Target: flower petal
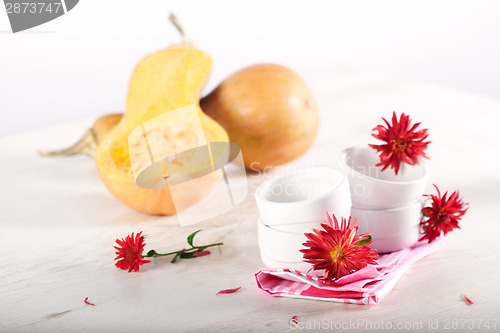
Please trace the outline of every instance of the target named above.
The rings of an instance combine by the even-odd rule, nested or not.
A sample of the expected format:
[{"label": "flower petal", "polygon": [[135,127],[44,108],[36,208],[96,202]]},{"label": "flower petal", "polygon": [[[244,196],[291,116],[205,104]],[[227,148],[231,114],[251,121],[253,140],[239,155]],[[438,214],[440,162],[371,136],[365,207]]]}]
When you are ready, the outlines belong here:
[{"label": "flower petal", "polygon": [[221,290],[215,295],[220,294],[231,294],[236,292],[240,290],[241,289],[243,288],[241,286],[236,288],[230,289]]},{"label": "flower petal", "polygon": [[84,300],[84,303],[88,305],[95,306],[95,304],[88,301],[88,297],[87,296]]},{"label": "flower petal", "polygon": [[209,255],[212,253],[208,250],[204,250],[202,251],[198,251],[193,253],[194,258],[195,257],[199,257]]},{"label": "flower petal", "polygon": [[462,293],[461,295],[464,300],[470,305],[473,305],[474,304],[470,298],[466,297],[468,296]]}]

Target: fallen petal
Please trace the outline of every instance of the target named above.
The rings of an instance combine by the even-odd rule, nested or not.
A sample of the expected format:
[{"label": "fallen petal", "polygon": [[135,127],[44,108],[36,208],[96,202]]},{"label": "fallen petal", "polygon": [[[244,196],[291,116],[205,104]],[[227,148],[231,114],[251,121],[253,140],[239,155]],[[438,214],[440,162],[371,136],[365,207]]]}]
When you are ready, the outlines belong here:
[{"label": "fallen petal", "polygon": [[462,298],[470,305],[471,305],[475,304],[464,294],[461,294]]},{"label": "fallen petal", "polygon": [[194,257],[198,257],[205,256],[210,254],[212,253],[208,250],[206,250],[202,251],[194,252],[193,255]]},{"label": "fallen petal", "polygon": [[88,305],[95,306],[95,304],[88,301],[88,297],[86,297],[84,301],[84,303]]},{"label": "fallen petal", "polygon": [[231,294],[236,292],[240,290],[242,288],[241,286],[236,288],[230,289],[220,290],[220,291],[216,293],[218,294]]}]

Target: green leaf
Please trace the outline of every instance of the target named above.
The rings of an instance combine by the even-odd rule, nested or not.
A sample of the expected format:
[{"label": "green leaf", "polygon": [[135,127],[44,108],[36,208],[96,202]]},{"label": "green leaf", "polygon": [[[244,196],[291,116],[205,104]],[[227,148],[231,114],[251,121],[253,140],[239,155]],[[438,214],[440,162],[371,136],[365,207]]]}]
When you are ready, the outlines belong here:
[{"label": "green leaf", "polygon": [[157,254],[155,250],[150,250],[146,255],[145,257],[152,257],[156,254]]},{"label": "green leaf", "polygon": [[202,230],[203,229],[200,229],[191,234],[187,237],[187,241],[190,246],[194,247],[193,242],[193,240],[196,234]]},{"label": "green leaf", "polygon": [[362,240],[355,244],[356,245],[363,245],[371,241],[372,241],[372,237],[371,235],[367,235],[367,238]]}]

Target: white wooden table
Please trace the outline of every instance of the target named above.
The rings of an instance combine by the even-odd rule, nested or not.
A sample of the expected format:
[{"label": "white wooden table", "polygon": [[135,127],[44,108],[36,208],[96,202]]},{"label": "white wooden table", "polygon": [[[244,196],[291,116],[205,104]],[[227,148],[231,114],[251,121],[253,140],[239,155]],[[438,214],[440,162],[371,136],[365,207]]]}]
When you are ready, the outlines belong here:
[{"label": "white wooden table", "polygon": [[[334,329],[342,327],[364,331],[391,323],[413,327],[409,331],[424,332],[438,325],[440,329],[459,327],[458,331],[485,331],[484,325],[477,329],[481,320],[490,320],[490,331],[500,331],[500,289],[498,285],[500,273],[500,166],[499,147],[500,101],[385,74],[345,68],[337,68],[316,73],[302,73],[318,100],[322,118],[319,136],[313,148],[303,157],[269,173],[247,175],[251,193],[242,204],[221,216],[191,227],[180,228],[175,217],[150,216],[132,211],[113,198],[101,183],[92,160],[85,156],[56,159],[41,158],[34,152],[38,149],[59,148],[75,140],[92,123],[93,119],[0,139],[1,162],[0,219],[0,331],[29,332],[89,331],[93,332],[262,331],[288,331],[290,318],[296,314],[303,327],[322,324]],[[444,249],[412,265],[393,290],[379,305],[365,306],[271,297],[256,287],[253,274],[262,266],[256,241],[256,222],[258,215],[253,194],[255,187],[268,177],[298,167],[321,165],[336,166],[339,153],[346,147],[371,142],[370,131],[383,117],[390,117],[393,110],[408,113],[430,130],[431,175],[428,190],[434,182],[442,189],[460,190],[470,207],[459,229],[449,234]],[[168,258],[160,258],[142,267],[140,273],[128,273],[114,267],[114,240],[141,230],[148,235],[146,249],[175,250],[184,247],[186,236],[198,228],[204,229],[195,239],[199,243],[225,242],[224,246],[205,257],[170,264]],[[232,295],[215,295],[218,290],[242,286],[242,290]],[[465,292],[476,304],[469,306],[459,298]],[[463,319],[474,320],[475,329],[468,329],[469,321],[462,329]],[[85,296],[96,306],[84,305]]]}]

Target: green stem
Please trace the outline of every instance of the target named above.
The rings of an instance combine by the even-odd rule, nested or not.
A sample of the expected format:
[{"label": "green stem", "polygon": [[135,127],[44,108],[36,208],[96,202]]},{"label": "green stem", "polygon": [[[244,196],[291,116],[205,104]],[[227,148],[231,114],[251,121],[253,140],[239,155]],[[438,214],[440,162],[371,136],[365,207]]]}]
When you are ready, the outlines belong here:
[{"label": "green stem", "polygon": [[[192,247],[188,249],[184,249],[167,253],[163,253],[163,254],[157,252],[153,250],[150,251],[146,254],[141,254],[144,258],[149,257],[159,257],[171,255],[179,255],[183,253],[192,253],[202,251],[210,247],[219,246],[224,244],[222,243],[215,243],[213,244],[201,246],[192,246]],[[196,250],[194,251],[191,250]]]},{"label": "green stem", "polygon": [[158,257],[171,255],[180,253],[181,252],[186,250],[181,250],[179,251],[172,252],[161,254],[155,252],[152,254],[149,253],[149,251],[146,255],[142,254],[143,257]]},{"label": "green stem", "polygon": [[44,157],[69,156],[80,154],[86,154],[93,157],[97,146],[97,137],[95,131],[92,129],[88,129],[80,140],[71,146],[60,150],[52,151],[38,151],[38,154]]},{"label": "green stem", "polygon": [[195,258],[195,253],[200,252],[210,247],[223,245],[223,243],[216,243],[207,245],[199,246],[194,246],[193,243],[194,238],[198,232],[199,232],[203,229],[199,229],[191,234],[187,237],[187,243],[192,247],[188,249],[184,249],[167,253],[158,253],[154,250],[148,251],[146,255],[142,254],[143,257],[159,257],[171,255],[176,255],[172,258],[171,263],[175,263],[178,258],[186,259]]},{"label": "green stem", "polygon": [[181,41],[179,44],[180,46],[191,47],[192,47],[192,44],[189,38],[180,22],[177,18],[172,12],[169,17],[169,21],[173,24],[180,34],[181,36]]}]

